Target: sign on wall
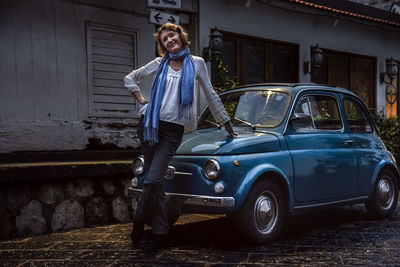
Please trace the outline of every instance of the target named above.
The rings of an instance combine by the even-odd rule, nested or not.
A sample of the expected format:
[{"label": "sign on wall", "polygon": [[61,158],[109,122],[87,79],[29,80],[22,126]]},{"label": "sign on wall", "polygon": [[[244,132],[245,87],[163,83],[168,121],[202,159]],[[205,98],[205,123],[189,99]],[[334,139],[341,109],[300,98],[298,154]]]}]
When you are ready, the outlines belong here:
[{"label": "sign on wall", "polygon": [[178,25],[179,25],[179,15],[176,15],[161,11],[155,10],[150,10],[150,19],[149,17],[150,23],[161,25],[167,23],[172,23]]},{"label": "sign on wall", "polygon": [[181,9],[182,7],[182,5],[181,0],[148,0],[148,7],[162,8],[171,9]]}]

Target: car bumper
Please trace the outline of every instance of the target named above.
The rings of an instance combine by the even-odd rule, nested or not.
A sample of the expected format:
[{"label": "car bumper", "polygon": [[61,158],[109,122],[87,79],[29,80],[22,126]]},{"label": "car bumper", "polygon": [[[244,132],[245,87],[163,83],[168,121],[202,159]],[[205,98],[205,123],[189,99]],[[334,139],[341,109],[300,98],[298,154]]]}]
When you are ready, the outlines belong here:
[{"label": "car bumper", "polygon": [[[174,193],[166,192],[167,201],[176,201],[184,205],[192,205],[208,207],[234,207],[235,203],[235,199],[232,197],[219,197],[200,195],[184,194],[178,193]],[[138,198],[142,192],[142,189],[140,189],[129,187],[129,194],[134,198]]]}]

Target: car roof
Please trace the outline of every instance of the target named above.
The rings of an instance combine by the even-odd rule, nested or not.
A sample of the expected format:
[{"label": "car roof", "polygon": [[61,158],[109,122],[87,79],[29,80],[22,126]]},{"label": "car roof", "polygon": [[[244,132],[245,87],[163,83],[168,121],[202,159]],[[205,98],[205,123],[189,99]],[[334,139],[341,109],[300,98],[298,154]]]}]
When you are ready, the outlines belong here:
[{"label": "car roof", "polygon": [[239,91],[245,90],[260,89],[283,89],[292,93],[292,95],[296,95],[300,92],[306,90],[317,90],[330,91],[338,93],[350,94],[351,95],[356,96],[354,93],[347,89],[339,87],[333,86],[324,85],[313,83],[260,83],[256,84],[251,84],[239,86],[232,89],[221,94],[238,90]]}]

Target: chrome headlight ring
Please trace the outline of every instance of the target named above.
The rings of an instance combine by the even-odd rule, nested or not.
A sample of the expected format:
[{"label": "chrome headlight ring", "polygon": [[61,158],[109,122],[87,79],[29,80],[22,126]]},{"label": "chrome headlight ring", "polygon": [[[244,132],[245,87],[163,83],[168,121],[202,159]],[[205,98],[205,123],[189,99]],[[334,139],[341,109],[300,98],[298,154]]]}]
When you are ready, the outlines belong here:
[{"label": "chrome headlight ring", "polygon": [[206,161],[203,167],[203,170],[205,175],[208,179],[212,180],[216,179],[219,175],[221,170],[220,165],[217,160],[213,159],[210,159]]},{"label": "chrome headlight ring", "polygon": [[135,175],[138,176],[144,173],[144,158],[140,156],[134,159],[132,165],[132,169]]}]

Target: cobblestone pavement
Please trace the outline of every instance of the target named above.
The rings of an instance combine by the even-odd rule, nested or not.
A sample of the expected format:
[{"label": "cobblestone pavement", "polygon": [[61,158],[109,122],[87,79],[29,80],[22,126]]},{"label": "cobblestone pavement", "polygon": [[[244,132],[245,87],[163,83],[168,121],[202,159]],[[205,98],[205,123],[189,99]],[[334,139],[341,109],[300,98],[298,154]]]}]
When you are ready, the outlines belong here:
[{"label": "cobblestone pavement", "polygon": [[[355,266],[400,266],[400,207],[391,219],[373,220],[368,218],[363,206],[351,206],[307,215],[293,216],[278,240],[272,244],[263,246],[255,246],[244,242],[242,237],[224,216],[194,215],[182,216],[170,231],[170,247],[155,254],[145,254],[142,250],[132,247],[130,240],[131,224],[121,224],[88,228],[38,236],[0,241],[0,266],[174,266],[178,265],[191,266],[224,266],[228,265],[265,266],[324,266],[328,265]],[[150,232],[147,228],[145,238],[149,240]]]}]

